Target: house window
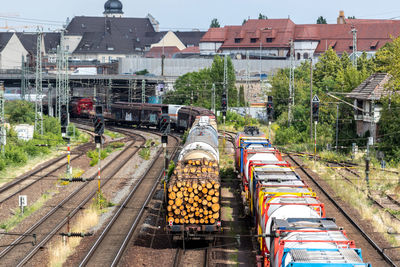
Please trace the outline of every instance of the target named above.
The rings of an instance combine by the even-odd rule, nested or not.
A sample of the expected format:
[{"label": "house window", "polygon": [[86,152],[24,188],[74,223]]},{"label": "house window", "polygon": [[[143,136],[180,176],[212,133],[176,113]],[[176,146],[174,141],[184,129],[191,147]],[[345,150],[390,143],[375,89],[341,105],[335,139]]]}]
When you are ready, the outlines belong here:
[{"label": "house window", "polygon": [[307,52],[303,54],[303,58],[306,59],[310,58],[309,57],[308,53]]},{"label": "house window", "polygon": [[274,40],[271,38],[266,38],[266,42],[269,43],[270,43]]},{"label": "house window", "polygon": [[240,43],[241,42],[241,38],[235,38],[234,41],[236,43]]},{"label": "house window", "polygon": [[257,38],[250,38],[250,43],[256,43],[257,42]]},{"label": "house window", "polygon": [[359,115],[363,115],[363,112],[360,110],[363,110],[363,100],[357,99],[357,107],[360,108],[356,110],[356,114]]},{"label": "house window", "polygon": [[297,53],[297,60],[300,60],[301,58],[301,57],[300,53]]}]

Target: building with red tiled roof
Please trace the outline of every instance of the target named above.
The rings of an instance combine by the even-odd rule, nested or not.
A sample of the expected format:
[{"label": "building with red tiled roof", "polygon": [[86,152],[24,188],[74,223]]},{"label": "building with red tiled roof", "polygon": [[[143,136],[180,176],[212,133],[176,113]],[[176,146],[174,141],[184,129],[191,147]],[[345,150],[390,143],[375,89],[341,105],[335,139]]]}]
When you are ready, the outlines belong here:
[{"label": "building with red tiled roof", "polygon": [[145,55],[146,58],[161,58],[163,54],[165,58],[172,58],[174,54],[175,54],[181,51],[178,47],[174,46],[166,46],[164,47],[152,47]]},{"label": "building with red tiled roof", "polygon": [[353,34],[355,31],[357,38],[357,44],[356,46],[358,53],[365,52],[372,55],[385,44],[391,41],[391,38],[400,36],[400,20],[354,19],[346,19],[343,12],[341,11],[338,18],[338,24],[309,24],[297,25],[289,19],[276,19],[248,20],[243,26],[226,26],[223,28],[212,28],[204,35],[200,42],[200,55],[208,55],[216,53],[228,53],[238,58],[245,58],[248,54],[250,58],[266,58],[287,59],[290,55],[290,43],[293,39],[295,56],[297,60],[307,59],[311,57],[317,57],[331,47],[340,55],[346,52],[349,54],[353,53]]}]

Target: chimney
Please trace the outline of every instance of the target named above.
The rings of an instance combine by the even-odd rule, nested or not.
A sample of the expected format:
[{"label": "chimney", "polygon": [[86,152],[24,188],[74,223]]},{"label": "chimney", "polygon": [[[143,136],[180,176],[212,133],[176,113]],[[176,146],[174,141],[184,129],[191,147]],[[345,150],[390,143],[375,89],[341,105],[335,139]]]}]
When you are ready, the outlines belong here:
[{"label": "chimney", "polygon": [[339,15],[337,19],[337,24],[346,24],[344,13],[343,9],[342,11],[341,9],[339,12]]}]

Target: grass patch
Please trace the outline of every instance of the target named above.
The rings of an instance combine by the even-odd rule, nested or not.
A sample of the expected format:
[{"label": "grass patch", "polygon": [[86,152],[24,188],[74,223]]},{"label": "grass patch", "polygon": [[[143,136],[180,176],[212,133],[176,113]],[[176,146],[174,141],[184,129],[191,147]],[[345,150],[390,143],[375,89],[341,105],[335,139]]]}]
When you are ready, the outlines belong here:
[{"label": "grass patch", "polygon": [[[357,187],[352,186],[347,182],[338,174],[336,169],[328,168],[325,164],[307,159],[303,159],[303,161],[306,165],[308,167],[318,174],[326,181],[339,197],[360,212],[362,218],[370,220],[376,232],[382,233],[385,238],[391,245],[396,246],[400,245],[400,242],[387,233],[389,228],[393,228],[396,232],[400,232],[400,223],[395,221],[383,210],[376,208],[368,197],[367,194],[367,185],[364,178],[354,178],[353,183],[357,185]],[[379,190],[380,186],[393,181],[392,174],[385,173],[378,170],[372,170],[370,176],[370,188],[373,190]],[[359,173],[363,173],[363,169],[359,168]],[[387,186],[383,186],[383,188],[387,188]]]},{"label": "grass patch", "polygon": [[104,132],[104,134],[112,138],[113,139],[121,138],[125,136],[124,135],[120,133],[110,131],[110,130],[105,129]]},{"label": "grass patch", "polygon": [[142,159],[146,160],[149,160],[150,158],[150,149],[148,148],[143,148],[139,151],[139,155]]},{"label": "grass patch", "polygon": [[46,201],[50,200],[52,198],[52,194],[48,193],[45,193],[34,203],[31,205],[24,208],[24,212],[23,214],[19,208],[14,209],[13,211],[14,215],[4,221],[0,222],[0,228],[5,230],[6,231],[10,231],[27,217],[31,215],[38,210],[44,205]]},{"label": "grass patch", "polygon": [[[116,150],[118,150],[124,146],[125,144],[121,142],[115,142],[110,144],[101,150],[100,156],[101,160],[103,160]],[[87,152],[87,156],[91,159],[90,164],[90,166],[95,166],[98,162],[99,156],[98,149],[94,149],[96,150],[91,150]]]},{"label": "grass patch", "polygon": [[[49,261],[48,266],[61,267],[66,261],[68,257],[74,253],[75,249],[80,243],[82,239],[80,238],[69,238],[67,243],[64,245],[61,238],[58,238],[49,248]],[[92,228],[98,224],[99,220],[99,214],[95,207],[91,207],[83,212],[83,214],[79,215],[76,221],[71,228],[71,232],[88,232]]]},{"label": "grass patch", "polygon": [[105,212],[107,208],[115,206],[115,204],[107,200],[103,193],[101,191],[96,193],[96,197],[94,200],[93,205],[97,210],[97,211],[101,213]]}]

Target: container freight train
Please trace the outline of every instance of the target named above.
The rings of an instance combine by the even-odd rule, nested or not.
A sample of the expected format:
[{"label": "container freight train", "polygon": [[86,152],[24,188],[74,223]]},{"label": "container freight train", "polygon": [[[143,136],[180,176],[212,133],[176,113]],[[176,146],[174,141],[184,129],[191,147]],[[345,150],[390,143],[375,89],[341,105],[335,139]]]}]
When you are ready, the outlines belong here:
[{"label": "container freight train", "polygon": [[289,163],[283,160],[280,152],[270,144],[263,134],[253,128],[246,128],[244,132],[236,134],[236,167],[240,175],[245,204],[256,226],[260,253],[257,257],[257,266],[285,267],[290,266],[371,266],[363,262],[361,250],[356,247],[354,241],[350,240],[343,229],[337,226],[334,218],[326,218],[324,205],[318,198],[305,181],[300,178]]},{"label": "container freight train", "polygon": [[172,176],[165,185],[166,207],[166,228],[168,232],[174,235],[174,239],[213,239],[213,233],[218,232],[221,228],[220,215],[220,189],[219,166],[218,135],[216,122],[214,116],[198,116],[195,119],[192,127],[189,132],[185,143],[179,155],[177,164]]}]

